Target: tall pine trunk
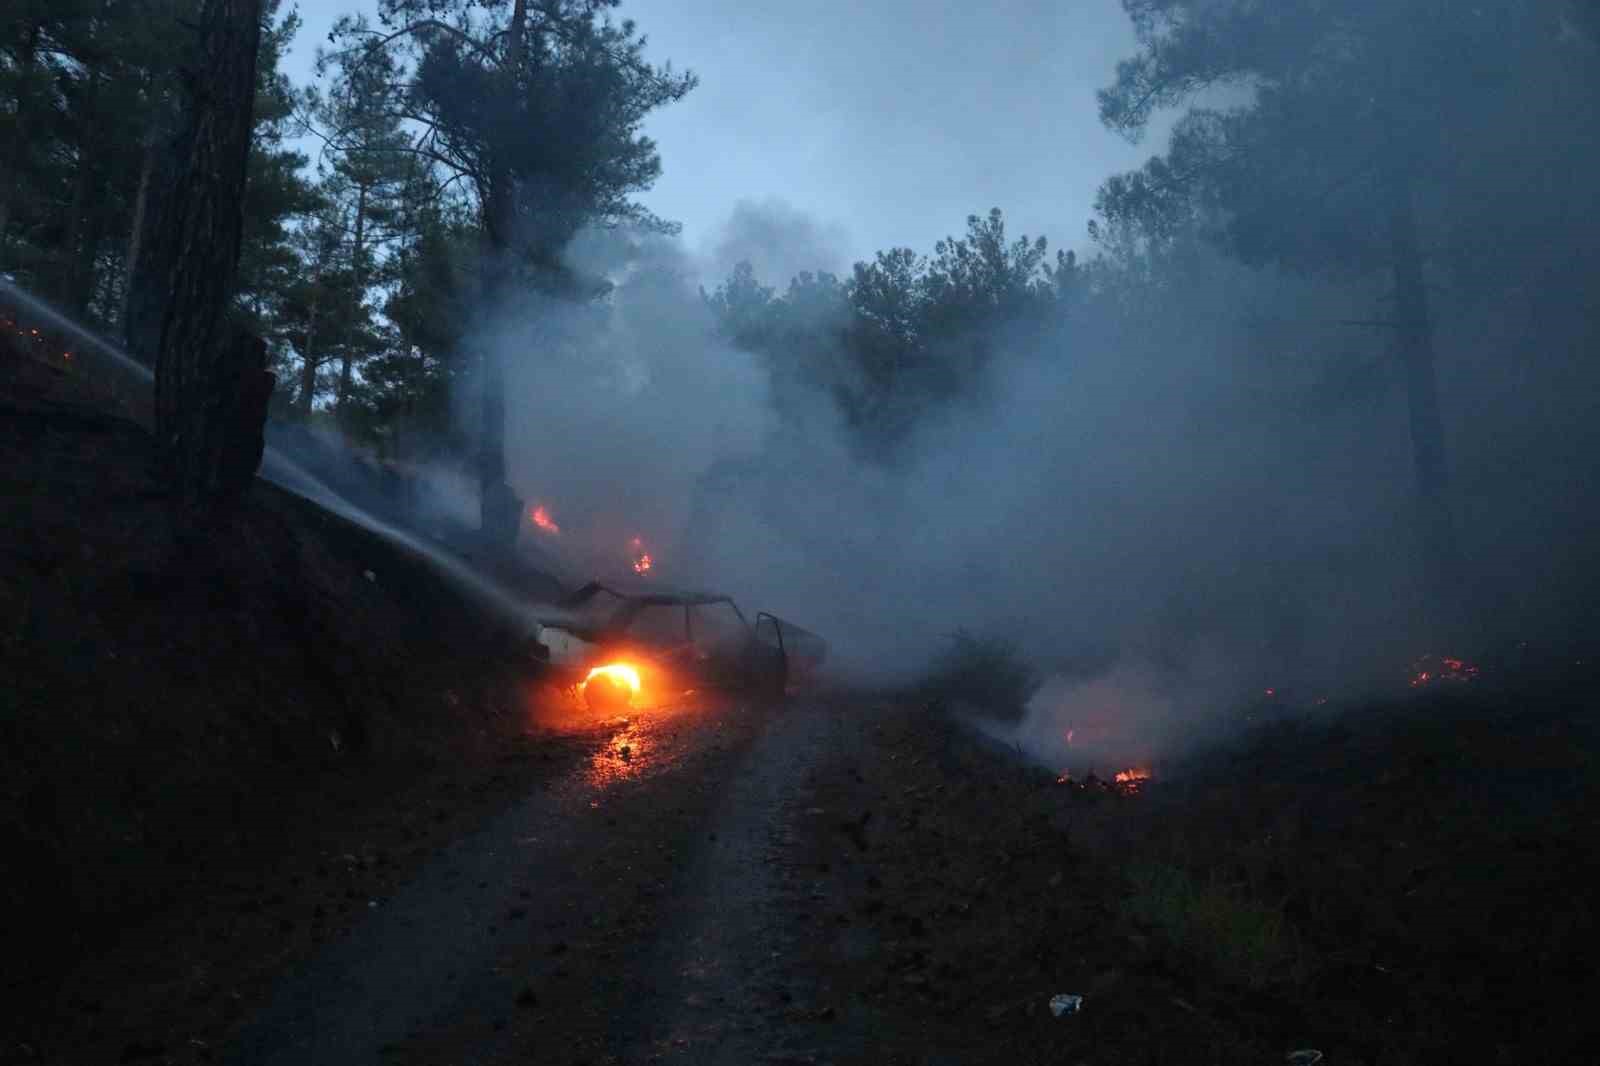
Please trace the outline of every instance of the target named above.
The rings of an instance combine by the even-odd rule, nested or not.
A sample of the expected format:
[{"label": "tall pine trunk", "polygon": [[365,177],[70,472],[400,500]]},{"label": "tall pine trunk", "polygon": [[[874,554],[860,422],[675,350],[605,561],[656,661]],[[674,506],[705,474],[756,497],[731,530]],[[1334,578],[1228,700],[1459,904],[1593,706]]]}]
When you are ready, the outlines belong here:
[{"label": "tall pine trunk", "polygon": [[198,23],[199,47],[188,77],[188,98],[175,148],[173,173],[158,230],[148,235],[150,272],[141,283],[148,293],[143,304],[161,308],[154,317],[156,429],[158,454],[188,530],[204,520],[223,492],[223,460],[237,379],[227,361],[226,315],[234,289],[243,225],[243,204],[251,137],[262,0],[205,0]]},{"label": "tall pine trunk", "polygon": [[1395,318],[1407,389],[1408,416],[1416,483],[1417,537],[1429,625],[1437,636],[1445,636],[1460,622],[1460,562],[1449,494],[1449,482],[1446,447],[1438,397],[1431,317],[1418,236],[1410,170],[1401,145],[1392,136],[1384,157],[1382,174],[1395,290]]},{"label": "tall pine trunk", "polygon": [[[359,319],[360,306],[364,299],[364,280],[362,270],[365,252],[364,248],[368,193],[368,187],[362,184],[359,188],[354,227],[354,241],[352,251],[352,285],[356,313],[352,319]],[[346,340],[342,354],[336,401],[338,412],[343,415],[351,384],[354,358],[354,336],[349,336]]]},{"label": "tall pine trunk", "polygon": [[320,285],[313,292],[308,312],[301,371],[300,391],[296,398],[296,406],[304,418],[309,419],[312,413],[316,384],[316,376],[320,363],[314,355],[320,298]]},{"label": "tall pine trunk", "polygon": [[[505,369],[499,345],[485,344],[480,353],[481,401],[478,467],[480,490],[480,529],[488,548],[507,551],[515,543],[521,519],[522,504],[507,483],[505,453]],[[505,290],[511,267],[516,208],[515,177],[504,160],[496,160],[491,164],[484,194],[484,213],[486,250],[483,272],[485,298],[492,307]],[[501,72],[509,92],[516,92],[515,81],[527,58],[527,0],[515,0],[508,30],[507,59]]]},{"label": "tall pine trunk", "polygon": [[101,119],[99,104],[102,78],[92,69],[87,75],[79,112],[73,117],[83,136],[73,180],[73,192],[64,221],[56,295],[60,304],[80,317],[88,309],[94,284],[94,260],[97,253],[98,239],[89,235],[100,227],[90,222],[90,215],[101,213],[91,204],[98,175],[90,154],[98,148],[97,132]]},{"label": "tall pine trunk", "polygon": [[121,304],[118,317],[121,322],[127,321],[132,290],[132,276],[138,266],[155,168],[158,138],[153,127],[145,139],[141,159],[140,177],[135,196],[133,213],[124,265],[125,274]]},{"label": "tall pine trunk", "polygon": [[[487,547],[495,551],[509,550],[515,542],[521,519],[522,504],[506,481],[505,440],[505,369],[500,345],[489,341],[480,350],[481,399],[478,468],[480,491],[480,531]],[[484,269],[484,291],[491,304],[502,290],[505,255],[490,247]]]}]

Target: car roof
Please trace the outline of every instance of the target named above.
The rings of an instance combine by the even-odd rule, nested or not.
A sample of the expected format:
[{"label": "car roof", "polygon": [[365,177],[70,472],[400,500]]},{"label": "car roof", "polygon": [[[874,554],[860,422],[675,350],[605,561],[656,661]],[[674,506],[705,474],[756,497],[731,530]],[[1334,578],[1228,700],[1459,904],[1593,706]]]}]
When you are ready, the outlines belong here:
[{"label": "car roof", "polygon": [[706,604],[732,600],[728,596],[713,592],[677,589],[661,585],[653,580],[595,579],[586,584],[565,599],[563,606],[577,606],[600,592],[606,592],[621,599],[648,605],[689,605]]}]

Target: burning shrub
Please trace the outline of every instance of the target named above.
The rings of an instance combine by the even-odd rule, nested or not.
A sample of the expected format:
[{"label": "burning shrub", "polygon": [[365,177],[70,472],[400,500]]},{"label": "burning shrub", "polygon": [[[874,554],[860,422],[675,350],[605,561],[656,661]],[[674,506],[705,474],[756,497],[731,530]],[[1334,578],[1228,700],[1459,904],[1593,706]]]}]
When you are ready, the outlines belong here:
[{"label": "burning shrub", "polygon": [[1042,680],[1013,642],[995,637],[979,637],[961,628],[952,635],[946,653],[935,662],[927,687],[934,696],[967,704],[986,715],[1008,721],[1021,721],[1029,701],[1038,689]]}]

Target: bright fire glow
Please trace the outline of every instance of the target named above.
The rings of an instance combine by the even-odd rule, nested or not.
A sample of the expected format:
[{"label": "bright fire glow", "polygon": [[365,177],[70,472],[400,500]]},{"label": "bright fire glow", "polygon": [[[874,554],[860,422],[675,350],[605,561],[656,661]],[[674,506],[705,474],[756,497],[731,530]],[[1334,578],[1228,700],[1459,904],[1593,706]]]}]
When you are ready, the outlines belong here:
[{"label": "bright fire glow", "polygon": [[645,551],[641,537],[635,536],[630,542],[630,553],[632,557],[632,564],[634,572],[642,576],[647,575],[653,570],[653,561],[651,555]]},{"label": "bright fire glow", "polygon": [[560,527],[553,519],[545,506],[541,504],[528,509],[528,519],[534,526],[552,535],[559,535]]},{"label": "bright fire glow", "polygon": [[1151,778],[1151,771],[1146,768],[1129,768],[1116,773],[1114,779],[1117,785],[1130,792],[1137,791],[1143,783]]},{"label": "bright fire glow", "polygon": [[635,667],[625,663],[613,663],[591,669],[585,679],[582,687],[586,688],[589,682],[598,676],[603,676],[627,686],[632,696],[637,696],[641,689],[640,677]]}]

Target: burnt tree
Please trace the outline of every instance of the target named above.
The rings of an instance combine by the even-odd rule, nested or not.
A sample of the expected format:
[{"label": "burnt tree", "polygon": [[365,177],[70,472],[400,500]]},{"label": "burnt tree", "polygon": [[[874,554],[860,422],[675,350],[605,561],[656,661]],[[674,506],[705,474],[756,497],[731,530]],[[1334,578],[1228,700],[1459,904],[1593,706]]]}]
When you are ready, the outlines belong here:
[{"label": "burnt tree", "polygon": [[250,376],[254,348],[229,336],[227,321],[239,257],[261,30],[262,0],[205,0],[198,20],[196,46],[183,75],[185,98],[179,128],[161,169],[163,195],[146,215],[139,262],[131,288],[127,326],[130,348],[155,369],[155,424],[159,462],[182,511],[190,519],[198,518],[240,486],[230,459],[242,409],[259,406],[238,401],[242,381]]}]

